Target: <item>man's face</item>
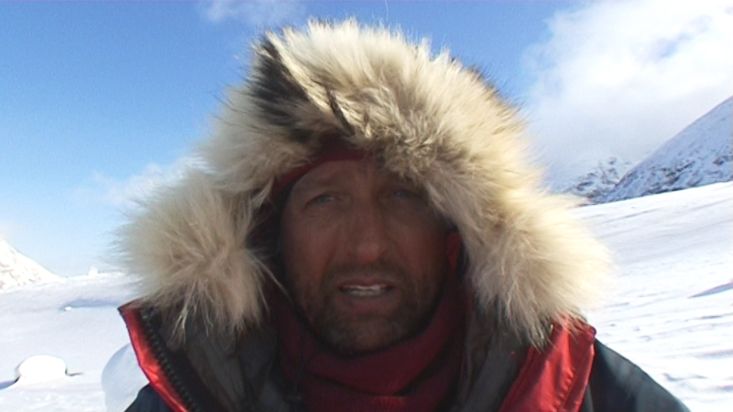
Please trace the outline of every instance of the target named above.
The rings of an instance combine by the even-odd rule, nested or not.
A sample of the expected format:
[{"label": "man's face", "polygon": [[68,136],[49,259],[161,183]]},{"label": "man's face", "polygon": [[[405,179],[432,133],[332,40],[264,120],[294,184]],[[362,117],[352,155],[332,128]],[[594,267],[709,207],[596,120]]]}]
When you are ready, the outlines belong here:
[{"label": "man's face", "polygon": [[391,173],[384,171],[374,159],[325,162],[310,171],[293,186],[284,208],[281,224],[282,257],[291,293],[317,335],[342,353],[351,354],[377,350],[391,345],[419,331],[431,313],[447,271],[445,224],[429,207],[420,191]]}]

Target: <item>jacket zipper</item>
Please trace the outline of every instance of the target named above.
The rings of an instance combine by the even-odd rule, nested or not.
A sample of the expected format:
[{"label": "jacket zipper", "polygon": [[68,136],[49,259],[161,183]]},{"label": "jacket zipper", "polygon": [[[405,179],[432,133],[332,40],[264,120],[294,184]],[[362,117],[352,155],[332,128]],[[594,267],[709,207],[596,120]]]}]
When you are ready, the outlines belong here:
[{"label": "jacket zipper", "polygon": [[186,406],[188,411],[193,412],[201,412],[202,408],[197,403],[191,393],[187,389],[183,382],[173,367],[164,344],[153,327],[152,316],[149,309],[141,309],[139,313],[145,334],[148,342],[165,375]]}]

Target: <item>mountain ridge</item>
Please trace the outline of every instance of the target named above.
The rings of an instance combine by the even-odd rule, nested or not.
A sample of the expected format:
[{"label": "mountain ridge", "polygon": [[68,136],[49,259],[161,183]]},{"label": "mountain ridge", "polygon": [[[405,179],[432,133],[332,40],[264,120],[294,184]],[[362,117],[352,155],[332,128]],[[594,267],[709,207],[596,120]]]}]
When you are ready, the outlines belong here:
[{"label": "mountain ridge", "polygon": [[698,118],[661,145],[648,156],[632,167],[628,163],[613,157],[599,163],[597,167],[576,179],[563,192],[586,198],[589,203],[604,203],[733,180],[733,95]]},{"label": "mountain ridge", "polygon": [[60,281],[60,277],[52,273],[36,262],[18,251],[5,240],[0,237],[0,291],[36,283]]}]

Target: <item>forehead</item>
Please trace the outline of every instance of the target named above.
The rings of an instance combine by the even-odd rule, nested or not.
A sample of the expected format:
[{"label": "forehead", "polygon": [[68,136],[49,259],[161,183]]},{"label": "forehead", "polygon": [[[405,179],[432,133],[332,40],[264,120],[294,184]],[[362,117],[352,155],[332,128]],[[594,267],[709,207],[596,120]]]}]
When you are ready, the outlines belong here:
[{"label": "forehead", "polygon": [[316,166],[298,180],[293,187],[292,192],[296,193],[324,186],[340,184],[347,184],[357,181],[361,183],[368,182],[373,182],[376,184],[388,184],[392,183],[413,186],[409,181],[388,170],[382,166],[380,162],[372,158],[366,158],[357,160],[347,160],[329,161]]}]

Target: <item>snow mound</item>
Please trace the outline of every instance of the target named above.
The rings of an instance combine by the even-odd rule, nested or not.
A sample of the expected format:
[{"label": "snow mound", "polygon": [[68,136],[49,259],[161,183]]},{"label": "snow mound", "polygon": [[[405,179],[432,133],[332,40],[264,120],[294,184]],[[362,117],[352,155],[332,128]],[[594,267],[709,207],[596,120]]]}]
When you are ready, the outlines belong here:
[{"label": "snow mound", "polygon": [[105,366],[101,376],[102,387],[104,392],[106,408],[108,412],[123,412],[135,399],[140,388],[147,384],[147,380],[140,369],[137,362],[134,352],[128,343],[114,353]]},{"label": "snow mound", "polygon": [[20,253],[4,240],[0,238],[0,291],[20,286],[37,283],[53,281],[60,281],[61,278],[53,274],[34,261]]},{"label": "snow mound", "polygon": [[730,97],[688,126],[627,173],[613,189],[598,199],[601,202],[610,202],[699,186],[720,182],[733,180],[733,97]]},{"label": "snow mound", "polygon": [[31,384],[47,382],[62,379],[67,376],[67,367],[65,361],[60,358],[48,355],[35,355],[26,359],[17,366],[16,371],[16,384]]}]

